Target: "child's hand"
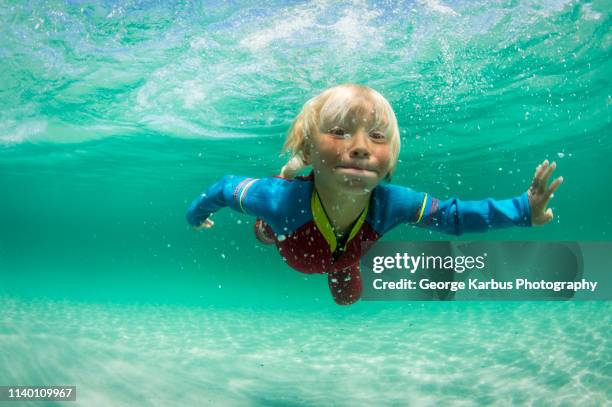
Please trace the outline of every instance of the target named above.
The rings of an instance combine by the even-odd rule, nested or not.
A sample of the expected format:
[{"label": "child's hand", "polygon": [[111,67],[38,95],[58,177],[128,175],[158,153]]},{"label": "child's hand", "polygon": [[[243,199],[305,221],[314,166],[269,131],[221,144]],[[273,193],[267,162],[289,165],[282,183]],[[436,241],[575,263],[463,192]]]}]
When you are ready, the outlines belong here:
[{"label": "child's hand", "polygon": [[528,196],[532,215],[531,219],[532,225],[542,225],[549,222],[554,218],[552,209],[546,207],[550,199],[559,186],[563,181],[563,177],[559,177],[552,183],[550,187],[547,187],[549,177],[556,167],[556,163],[549,164],[548,160],[546,160],[537,167],[532,183],[528,191]]},{"label": "child's hand", "polygon": [[214,223],[211,219],[207,219],[199,226],[195,227],[196,230],[207,229],[211,228],[214,224]]}]

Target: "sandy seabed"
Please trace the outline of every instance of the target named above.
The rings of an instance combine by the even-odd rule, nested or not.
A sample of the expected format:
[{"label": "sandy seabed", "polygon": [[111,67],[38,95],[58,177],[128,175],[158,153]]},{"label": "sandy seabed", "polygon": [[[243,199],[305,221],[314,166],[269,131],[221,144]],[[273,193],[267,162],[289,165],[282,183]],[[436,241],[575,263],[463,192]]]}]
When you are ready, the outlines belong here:
[{"label": "sandy seabed", "polygon": [[[62,301],[27,300],[4,297],[0,301],[0,385],[77,385],[77,401],[56,405],[108,406],[283,405],[327,405],[348,406],[371,402],[377,405],[561,405],[600,406],[612,399],[610,320],[611,306],[608,302],[502,303],[380,303],[357,310],[265,310],[147,305],[91,304]],[[40,401],[19,404],[40,405]]]}]

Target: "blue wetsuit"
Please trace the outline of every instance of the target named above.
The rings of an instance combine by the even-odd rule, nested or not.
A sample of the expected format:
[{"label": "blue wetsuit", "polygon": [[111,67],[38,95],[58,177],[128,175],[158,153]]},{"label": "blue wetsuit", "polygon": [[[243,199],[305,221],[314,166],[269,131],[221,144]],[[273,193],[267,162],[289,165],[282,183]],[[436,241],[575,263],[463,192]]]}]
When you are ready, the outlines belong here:
[{"label": "blue wetsuit", "polygon": [[356,220],[349,234],[339,242],[314,187],[314,173],[306,177],[298,177],[292,180],[276,177],[258,179],[238,176],[226,176],[214,184],[192,202],[187,212],[187,221],[194,226],[199,226],[213,213],[226,206],[261,219],[267,224],[267,228],[284,260],[293,268],[303,273],[327,273],[329,286],[335,301],[340,304],[349,304],[358,300],[362,290],[359,266],[359,261],[364,249],[361,243],[371,244],[397,225],[405,223],[455,235],[467,232],[484,232],[494,228],[514,226],[531,226],[531,211],[526,192],[515,198],[503,200],[486,199],[478,201],[464,201],[454,198],[440,201],[426,193],[414,191],[410,188],[389,184],[379,184],[373,191],[368,205]]}]

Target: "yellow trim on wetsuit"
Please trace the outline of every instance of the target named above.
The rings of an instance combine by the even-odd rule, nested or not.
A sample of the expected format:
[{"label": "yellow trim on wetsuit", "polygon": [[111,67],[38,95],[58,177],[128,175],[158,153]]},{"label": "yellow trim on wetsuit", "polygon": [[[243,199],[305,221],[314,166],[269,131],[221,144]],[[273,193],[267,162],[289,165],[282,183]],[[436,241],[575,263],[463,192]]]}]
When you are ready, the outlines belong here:
[{"label": "yellow trim on wetsuit", "polygon": [[[337,244],[336,235],[324,209],[319,196],[315,188],[313,188],[313,192],[311,198],[311,209],[313,214],[313,218],[317,227],[329,245],[332,253],[336,252]],[[349,242],[353,239],[360,229],[367,215],[369,207],[369,201],[368,201],[365,208],[355,223],[343,248],[344,250]]]},{"label": "yellow trim on wetsuit", "polygon": [[427,196],[429,194],[425,193],[424,199],[422,204],[419,216],[415,223],[419,223],[422,218],[424,212],[425,206],[426,208]]}]

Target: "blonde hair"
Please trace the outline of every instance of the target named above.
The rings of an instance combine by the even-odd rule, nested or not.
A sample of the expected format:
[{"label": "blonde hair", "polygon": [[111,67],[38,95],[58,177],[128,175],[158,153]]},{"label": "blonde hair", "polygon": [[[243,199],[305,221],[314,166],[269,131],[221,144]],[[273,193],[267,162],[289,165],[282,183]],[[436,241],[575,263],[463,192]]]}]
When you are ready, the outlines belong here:
[{"label": "blonde hair", "polygon": [[359,115],[364,115],[373,113],[377,127],[384,130],[385,136],[389,138],[391,158],[388,177],[392,174],[396,166],[400,149],[400,136],[396,116],[388,101],[378,92],[366,86],[351,84],[343,84],[328,89],[307,101],[293,123],[287,134],[283,148],[283,152],[290,152],[293,157],[298,157],[307,165],[304,153],[307,137],[319,131],[319,125],[325,118],[330,122],[342,122],[347,114],[352,111]]}]

